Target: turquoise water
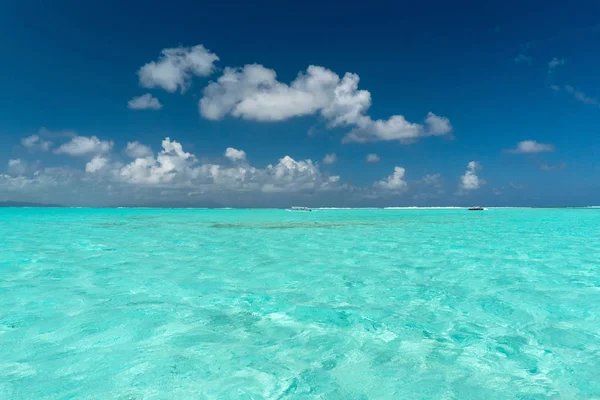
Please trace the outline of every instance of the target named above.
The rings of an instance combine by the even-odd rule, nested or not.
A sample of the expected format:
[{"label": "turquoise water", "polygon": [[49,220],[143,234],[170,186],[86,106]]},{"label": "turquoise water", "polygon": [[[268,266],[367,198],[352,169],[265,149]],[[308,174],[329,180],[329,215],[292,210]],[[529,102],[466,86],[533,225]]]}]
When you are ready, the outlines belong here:
[{"label": "turquoise water", "polygon": [[274,210],[46,209],[1,209],[0,218],[0,399],[570,399],[600,399],[600,209],[493,209],[479,213],[462,210],[318,210],[309,214]]}]

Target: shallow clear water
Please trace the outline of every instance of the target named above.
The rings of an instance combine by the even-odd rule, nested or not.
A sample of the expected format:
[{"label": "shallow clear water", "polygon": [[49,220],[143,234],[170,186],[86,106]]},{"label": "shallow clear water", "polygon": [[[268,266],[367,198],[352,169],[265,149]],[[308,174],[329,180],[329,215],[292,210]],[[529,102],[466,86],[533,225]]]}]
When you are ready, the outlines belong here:
[{"label": "shallow clear water", "polygon": [[5,399],[449,399],[600,399],[600,209],[493,209],[479,213],[462,210],[320,210],[310,213],[292,213],[278,210],[47,209],[1,209],[0,220],[0,398]]}]

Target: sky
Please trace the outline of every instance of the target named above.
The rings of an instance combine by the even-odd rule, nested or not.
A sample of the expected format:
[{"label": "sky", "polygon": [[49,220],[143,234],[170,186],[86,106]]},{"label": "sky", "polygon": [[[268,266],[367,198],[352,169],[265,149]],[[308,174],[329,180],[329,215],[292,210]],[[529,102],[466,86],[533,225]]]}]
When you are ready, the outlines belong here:
[{"label": "sky", "polygon": [[367,4],[307,1],[300,3],[265,1],[248,2],[146,1],[8,1],[0,5],[1,78],[0,119],[0,201],[24,201],[79,206],[283,207],[293,205],[337,207],[386,206],[580,206],[600,204],[600,2],[522,1],[487,2],[475,1],[411,3],[373,0]]}]

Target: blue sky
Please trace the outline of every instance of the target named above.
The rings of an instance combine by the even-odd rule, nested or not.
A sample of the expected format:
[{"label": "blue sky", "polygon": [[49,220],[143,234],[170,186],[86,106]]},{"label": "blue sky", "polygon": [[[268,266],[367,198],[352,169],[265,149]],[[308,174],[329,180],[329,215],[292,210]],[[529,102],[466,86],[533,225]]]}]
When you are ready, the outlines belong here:
[{"label": "blue sky", "polygon": [[[360,5],[344,2],[285,4],[280,2],[226,3],[135,1],[130,2],[8,1],[0,5],[0,39],[2,43],[0,118],[0,199],[82,205],[160,205],[285,206],[294,201],[313,206],[450,205],[584,205],[600,203],[599,163],[600,131],[600,5],[596,2],[504,2],[495,6],[474,2],[413,4],[375,1]],[[379,162],[366,162],[367,154],[376,154]]]}]

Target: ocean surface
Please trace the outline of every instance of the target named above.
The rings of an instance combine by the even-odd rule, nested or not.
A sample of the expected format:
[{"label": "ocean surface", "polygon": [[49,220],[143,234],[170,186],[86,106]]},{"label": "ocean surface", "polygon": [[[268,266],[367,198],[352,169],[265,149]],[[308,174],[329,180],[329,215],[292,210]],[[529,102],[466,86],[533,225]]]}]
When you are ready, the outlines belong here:
[{"label": "ocean surface", "polygon": [[491,209],[480,213],[459,209],[317,210],[307,213],[278,210],[138,209],[48,209],[0,208],[0,399],[489,399],[600,399],[600,209]]}]

